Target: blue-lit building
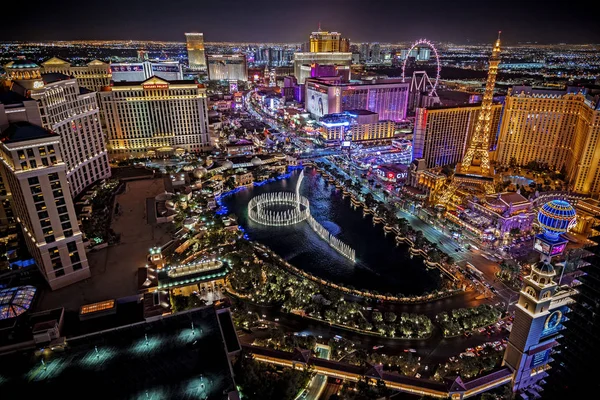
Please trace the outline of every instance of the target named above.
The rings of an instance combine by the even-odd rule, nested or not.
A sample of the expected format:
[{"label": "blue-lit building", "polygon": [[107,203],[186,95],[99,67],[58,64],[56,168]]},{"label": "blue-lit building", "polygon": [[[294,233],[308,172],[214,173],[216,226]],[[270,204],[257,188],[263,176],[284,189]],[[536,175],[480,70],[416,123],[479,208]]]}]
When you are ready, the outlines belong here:
[{"label": "blue-lit building", "polygon": [[[424,159],[428,168],[441,167],[448,165],[455,165],[461,162],[469,139],[473,135],[482,104],[469,104],[461,106],[435,106],[416,109],[413,137],[413,159]],[[496,135],[501,117],[502,105],[495,103],[492,107],[492,126],[490,140],[490,148],[494,148],[496,141]]]},{"label": "blue-lit building", "polygon": [[562,273],[558,274],[551,262],[551,258],[563,252],[567,243],[560,235],[566,233],[575,220],[575,211],[568,202],[561,200],[554,200],[542,206],[538,214],[538,220],[544,233],[535,236],[534,249],[540,253],[540,261],[531,267],[531,273],[523,279],[523,284],[518,301],[515,307],[515,318],[504,357],[504,364],[514,371],[512,389],[521,399],[539,398],[552,361],[558,344],[557,339],[562,338],[563,322],[568,320],[567,316],[574,301],[572,297],[578,292],[569,285],[561,283]]},{"label": "blue-lit building", "polygon": [[394,138],[395,124],[392,120],[380,120],[378,113],[366,110],[350,110],[340,113],[328,114],[320,118],[319,123],[324,140],[331,142],[342,142],[346,141],[357,142],[377,142],[390,141]]}]

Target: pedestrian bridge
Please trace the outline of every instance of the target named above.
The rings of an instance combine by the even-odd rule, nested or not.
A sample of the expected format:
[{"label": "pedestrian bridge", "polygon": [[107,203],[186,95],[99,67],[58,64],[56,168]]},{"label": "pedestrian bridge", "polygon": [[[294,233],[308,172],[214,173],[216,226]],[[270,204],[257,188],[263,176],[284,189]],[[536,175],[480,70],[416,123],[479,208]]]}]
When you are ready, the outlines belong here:
[{"label": "pedestrian bridge", "polygon": [[243,345],[244,350],[252,354],[256,360],[272,364],[300,370],[308,367],[317,373],[330,377],[353,381],[366,380],[373,384],[380,380],[384,381],[388,388],[411,394],[432,396],[438,398],[457,400],[469,398],[510,382],[514,374],[507,368],[502,368],[486,375],[465,382],[459,377],[455,377],[441,381],[436,381],[405,376],[392,372],[384,371],[382,365],[360,366],[314,357],[310,351],[298,349],[292,353],[249,345]]}]

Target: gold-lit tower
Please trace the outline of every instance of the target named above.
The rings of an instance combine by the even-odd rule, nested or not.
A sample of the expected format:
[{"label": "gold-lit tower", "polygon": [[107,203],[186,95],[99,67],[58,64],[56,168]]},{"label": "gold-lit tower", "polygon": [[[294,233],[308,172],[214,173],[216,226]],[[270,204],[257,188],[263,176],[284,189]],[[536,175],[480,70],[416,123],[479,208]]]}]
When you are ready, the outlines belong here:
[{"label": "gold-lit tower", "polygon": [[500,31],[489,61],[489,67],[487,81],[481,107],[476,124],[474,132],[469,143],[461,164],[458,165],[452,180],[440,197],[438,202],[443,205],[453,204],[453,198],[457,191],[461,188],[471,191],[474,189],[483,191],[488,194],[494,193],[494,179],[490,164],[489,147],[489,143],[493,119],[493,113],[492,109],[493,101],[493,93],[500,60]]},{"label": "gold-lit tower", "polygon": [[468,173],[474,165],[479,164],[482,175],[490,175],[489,141],[493,116],[492,111],[493,95],[498,68],[500,61],[500,31],[489,61],[488,77],[482,101],[481,110],[476,124],[474,133],[468,147],[462,162],[461,168],[461,172]]}]

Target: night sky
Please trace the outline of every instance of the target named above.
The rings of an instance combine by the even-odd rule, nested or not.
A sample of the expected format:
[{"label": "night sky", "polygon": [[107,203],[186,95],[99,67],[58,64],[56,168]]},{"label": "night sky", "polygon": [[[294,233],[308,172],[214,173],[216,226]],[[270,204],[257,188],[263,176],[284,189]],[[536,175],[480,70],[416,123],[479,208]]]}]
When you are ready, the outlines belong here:
[{"label": "night sky", "polygon": [[288,42],[305,42],[310,32],[317,29],[319,22],[324,30],[335,30],[354,41],[376,41],[387,42],[410,41],[422,37],[437,41],[449,41],[459,43],[490,43],[495,39],[497,30],[502,30],[504,42],[511,45],[520,42],[558,43],[600,43],[600,30],[597,18],[599,7],[595,1],[568,0],[559,2],[555,0],[479,0],[429,0],[200,0],[65,0],[24,2],[25,9],[5,14],[0,25],[0,40],[47,40],[114,39],[184,41],[184,32],[204,32],[206,41]]}]

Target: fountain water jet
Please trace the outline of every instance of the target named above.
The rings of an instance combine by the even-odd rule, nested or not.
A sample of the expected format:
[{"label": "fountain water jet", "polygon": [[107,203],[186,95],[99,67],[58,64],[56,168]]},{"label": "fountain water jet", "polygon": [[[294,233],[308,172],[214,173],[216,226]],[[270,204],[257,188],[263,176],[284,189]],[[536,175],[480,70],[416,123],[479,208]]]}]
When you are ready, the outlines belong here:
[{"label": "fountain water jet", "polygon": [[[262,225],[275,226],[282,226],[293,225],[301,222],[307,220],[311,228],[334,249],[339,253],[354,262],[356,261],[355,256],[355,250],[333,235],[312,217],[310,213],[310,203],[308,199],[299,194],[300,185],[304,177],[304,171],[302,171],[297,182],[295,192],[274,192],[262,194],[252,198],[248,204],[248,215],[251,220]],[[272,207],[288,206],[292,208],[282,211],[274,211]]]}]

